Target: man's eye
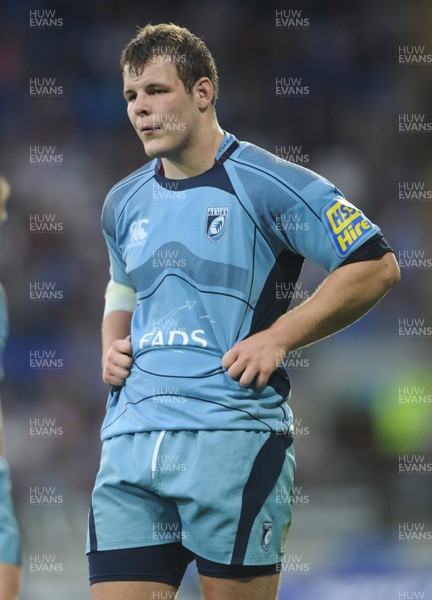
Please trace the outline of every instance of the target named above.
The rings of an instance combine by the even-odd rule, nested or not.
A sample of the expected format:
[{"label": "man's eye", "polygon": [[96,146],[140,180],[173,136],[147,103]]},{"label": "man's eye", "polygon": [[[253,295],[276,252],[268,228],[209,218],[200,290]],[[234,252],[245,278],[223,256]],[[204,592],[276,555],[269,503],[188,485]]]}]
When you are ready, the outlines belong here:
[{"label": "man's eye", "polygon": [[164,90],[160,89],[156,89],[152,90],[152,93],[155,94],[159,94],[164,93]]}]

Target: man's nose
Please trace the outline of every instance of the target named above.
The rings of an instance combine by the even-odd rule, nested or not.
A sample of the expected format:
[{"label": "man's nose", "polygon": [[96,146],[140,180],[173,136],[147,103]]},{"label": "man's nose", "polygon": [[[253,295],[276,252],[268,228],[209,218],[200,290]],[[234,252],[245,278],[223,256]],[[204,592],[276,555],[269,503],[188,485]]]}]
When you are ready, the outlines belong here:
[{"label": "man's nose", "polygon": [[146,115],[150,114],[150,110],[149,97],[147,94],[138,94],[135,99],[133,103],[133,110],[136,115],[144,114]]}]

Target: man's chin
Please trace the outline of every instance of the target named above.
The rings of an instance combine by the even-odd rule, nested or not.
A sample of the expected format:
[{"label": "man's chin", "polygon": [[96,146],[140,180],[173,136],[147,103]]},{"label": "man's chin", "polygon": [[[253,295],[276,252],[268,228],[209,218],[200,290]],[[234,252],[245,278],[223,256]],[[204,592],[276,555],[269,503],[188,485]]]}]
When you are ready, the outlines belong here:
[{"label": "man's chin", "polygon": [[145,153],[150,159],[159,158],[163,158],[168,153],[167,148],[165,148],[162,144],[146,143],[143,142],[144,149]]}]

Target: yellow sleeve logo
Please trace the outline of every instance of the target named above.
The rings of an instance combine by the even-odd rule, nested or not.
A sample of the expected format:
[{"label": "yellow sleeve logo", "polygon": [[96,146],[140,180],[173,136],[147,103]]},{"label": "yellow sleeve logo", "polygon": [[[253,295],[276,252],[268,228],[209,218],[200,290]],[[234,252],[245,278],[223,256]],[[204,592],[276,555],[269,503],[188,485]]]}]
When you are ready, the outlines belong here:
[{"label": "yellow sleeve logo", "polygon": [[344,256],[352,249],[361,245],[361,241],[368,236],[369,231],[374,228],[373,224],[366,218],[362,212],[350,204],[346,200],[342,199],[333,201],[323,209],[324,222],[328,230],[335,245],[339,255]]}]

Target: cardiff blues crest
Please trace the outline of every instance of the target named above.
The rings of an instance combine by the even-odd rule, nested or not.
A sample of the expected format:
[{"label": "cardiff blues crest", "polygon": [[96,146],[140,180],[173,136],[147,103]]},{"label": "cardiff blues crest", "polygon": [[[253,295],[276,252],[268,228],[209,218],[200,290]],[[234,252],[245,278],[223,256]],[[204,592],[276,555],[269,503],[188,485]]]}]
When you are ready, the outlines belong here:
[{"label": "cardiff blues crest", "polygon": [[270,549],[271,542],[272,536],[272,529],[273,527],[272,522],[264,522],[262,525],[261,546],[267,553]]},{"label": "cardiff blues crest", "polygon": [[213,207],[207,208],[206,229],[206,234],[209,239],[214,242],[218,242],[225,236],[227,229],[227,221],[228,219],[229,207]]}]

